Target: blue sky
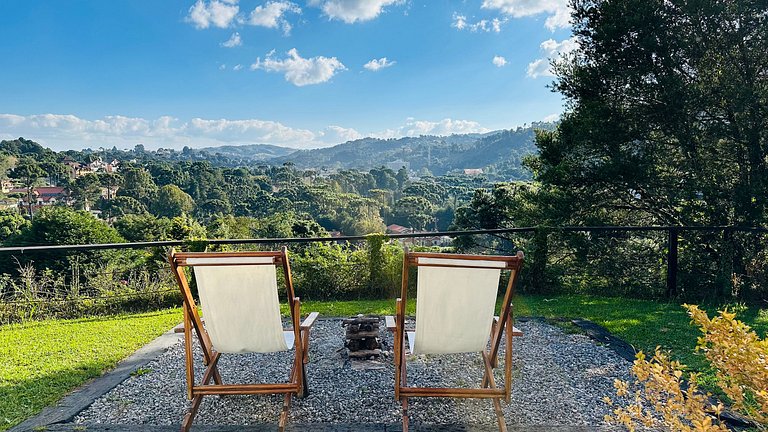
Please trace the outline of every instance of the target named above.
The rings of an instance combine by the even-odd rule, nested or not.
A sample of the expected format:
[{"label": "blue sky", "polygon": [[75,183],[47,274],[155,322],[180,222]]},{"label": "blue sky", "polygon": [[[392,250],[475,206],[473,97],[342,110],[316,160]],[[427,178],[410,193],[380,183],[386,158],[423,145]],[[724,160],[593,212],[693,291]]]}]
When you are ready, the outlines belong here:
[{"label": "blue sky", "polygon": [[265,143],[298,148],[322,147],[364,136],[391,137],[490,131],[557,117],[562,111],[562,99],[549,91],[548,59],[573,49],[566,0],[295,0],[81,0],[77,1],[3,0],[0,4],[0,59],[0,138],[26,137],[56,149],[113,146],[126,149],[140,142],[150,148]]}]

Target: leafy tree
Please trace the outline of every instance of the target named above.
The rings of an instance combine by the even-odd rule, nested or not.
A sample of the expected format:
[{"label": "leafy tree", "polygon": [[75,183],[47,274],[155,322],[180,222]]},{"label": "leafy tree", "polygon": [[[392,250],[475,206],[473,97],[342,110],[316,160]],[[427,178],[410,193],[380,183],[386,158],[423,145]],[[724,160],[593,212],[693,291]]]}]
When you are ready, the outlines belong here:
[{"label": "leafy tree", "polygon": [[232,208],[229,202],[224,200],[218,199],[210,199],[205,201],[198,206],[199,213],[205,216],[209,216],[217,214],[229,214],[232,212]]},{"label": "leafy tree", "polygon": [[193,211],[195,203],[190,196],[175,185],[165,185],[159,189],[157,197],[152,206],[153,213],[158,216],[175,217]]},{"label": "leafy tree", "polygon": [[397,223],[417,229],[421,230],[425,229],[434,222],[434,207],[427,199],[417,196],[406,196],[397,201],[393,209],[393,220]]},{"label": "leafy tree", "polygon": [[651,0],[574,0],[573,23],[578,49],[555,67],[557,78],[552,88],[566,96],[569,109],[555,132],[539,134],[540,156],[530,163],[539,181],[568,195],[575,205],[570,211],[579,218],[578,208],[606,210],[605,219],[620,217],[626,223],[763,225],[766,221],[768,206],[768,83],[765,67],[768,62],[768,23],[763,2],[694,2]]},{"label": "leafy tree", "polygon": [[121,175],[115,172],[97,172],[100,186],[105,188],[107,195],[106,199],[110,200],[114,198],[115,191],[121,186],[123,180]]},{"label": "leafy tree", "polygon": [[159,218],[147,213],[141,214],[128,214],[118,219],[114,224],[115,229],[126,239],[132,242],[155,241],[159,241],[168,239],[171,228],[171,221],[166,218]]},{"label": "leafy tree", "polygon": [[172,218],[170,228],[168,232],[169,236],[173,239],[179,240],[202,239],[206,238],[206,229],[186,214],[183,214]]},{"label": "leafy tree", "polygon": [[31,140],[24,139],[23,136],[14,140],[6,140],[0,141],[0,151],[15,156],[27,156],[34,157],[39,160],[52,155],[52,151]]},{"label": "leafy tree", "polygon": [[26,245],[98,244],[105,243],[119,243],[124,241],[117,231],[96,218],[87,212],[75,210],[67,207],[52,206],[40,209],[29,227],[23,230],[17,242]]},{"label": "leafy tree", "polygon": [[398,189],[403,189],[404,186],[408,179],[409,178],[407,169],[403,166],[397,172],[396,177],[395,175],[398,185]]},{"label": "leafy tree", "polygon": [[28,214],[31,219],[33,215],[32,208],[32,197],[35,186],[40,184],[45,173],[36,161],[30,157],[25,157],[18,160],[16,167],[10,172],[10,177],[19,180],[26,190],[27,198]]},{"label": "leafy tree", "polygon": [[[556,79],[552,88],[564,95],[568,109],[555,132],[540,132],[536,139],[540,154],[527,162],[553,206],[543,212],[548,220],[558,219],[566,225],[723,225],[764,226],[768,221],[768,75],[764,72],[768,61],[768,22],[765,3],[745,1],[575,0],[572,18],[576,50],[555,65]],[[755,235],[736,249],[734,241],[699,232],[684,243],[686,262],[681,264],[681,284],[690,291],[745,294],[747,290],[738,288],[738,276],[757,264],[765,242]],[[574,255],[608,255],[582,236],[573,235],[568,244],[576,248]],[[614,247],[612,256],[622,256]]]},{"label": "leafy tree", "polygon": [[26,229],[29,225],[31,223],[17,212],[12,210],[0,210],[0,243],[4,243],[11,237],[19,235],[23,229]]},{"label": "leafy tree", "polygon": [[149,206],[154,200],[158,191],[158,188],[148,171],[140,167],[130,166],[122,170],[124,180],[123,186],[118,192],[118,196],[124,196],[133,198],[140,202],[145,206]]},{"label": "leafy tree", "polygon": [[66,188],[69,192],[70,196],[75,202],[79,209],[85,209],[88,203],[93,204],[100,198],[101,194],[100,183],[98,175],[94,173],[90,173],[78,177],[69,183],[69,184]]},{"label": "leafy tree", "polygon": [[371,169],[370,173],[373,177],[375,181],[376,185],[375,187],[379,189],[385,189],[394,190],[398,189],[399,184],[394,172],[391,169],[383,167]]},{"label": "leafy tree", "polygon": [[[87,212],[60,206],[51,206],[40,209],[31,223],[22,229],[19,235],[9,238],[6,243],[11,246],[20,245],[48,245],[121,243],[126,240],[114,229]],[[68,278],[78,274],[82,277],[119,262],[124,262],[119,251],[109,250],[93,250],[84,252],[31,251],[15,257],[21,265],[32,262],[36,263],[36,268],[41,269],[41,265]],[[16,260],[8,260],[0,263],[0,271],[14,273],[17,269]]]},{"label": "leafy tree", "polygon": [[118,217],[133,214],[142,214],[147,213],[147,208],[140,202],[134,198],[126,196],[119,196],[102,204],[102,209],[106,211],[109,215]]},{"label": "leafy tree", "polygon": [[209,238],[227,239],[242,238],[252,238],[258,222],[255,218],[245,217],[237,217],[230,215],[218,215],[212,219],[211,223],[208,225],[207,230]]}]

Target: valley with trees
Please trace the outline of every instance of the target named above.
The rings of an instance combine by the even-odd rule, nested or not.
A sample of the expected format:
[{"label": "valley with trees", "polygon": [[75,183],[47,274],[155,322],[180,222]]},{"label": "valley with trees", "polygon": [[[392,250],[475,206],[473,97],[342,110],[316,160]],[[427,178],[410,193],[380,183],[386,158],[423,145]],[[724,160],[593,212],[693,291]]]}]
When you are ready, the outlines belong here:
[{"label": "valley with trees", "polygon": [[[147,328],[162,331],[181,320],[179,308],[179,287],[167,269],[171,246],[186,251],[273,250],[288,246],[292,278],[302,302],[332,315],[392,314],[395,298],[417,285],[402,273],[404,250],[504,255],[525,251],[524,264],[514,298],[516,314],[539,317],[562,328],[585,318],[626,340],[627,347],[657,353],[652,358],[639,352],[633,373],[646,387],[630,394],[630,383],[617,379],[618,400],[611,422],[628,426],[656,424],[662,415],[679,430],[726,430],[720,416],[724,407],[694,392],[699,385],[754,422],[755,431],[768,428],[766,345],[768,286],[768,16],[765,1],[572,0],[557,11],[569,16],[569,39],[544,41],[539,48],[551,56],[529,62],[525,80],[552,76],[550,90],[562,97],[562,114],[538,118],[556,119],[493,132],[474,121],[443,120],[473,133],[413,136],[412,129],[388,129],[395,138],[360,137],[358,129],[335,127],[354,139],[334,146],[307,149],[328,131],[293,128],[308,137],[291,148],[242,139],[241,130],[219,133],[226,127],[289,128],[279,122],[161,118],[171,148],[118,147],[54,151],[41,144],[46,138],[4,133],[0,146],[0,244],[5,255],[0,262],[0,325],[11,341],[22,329],[26,348],[37,343],[37,327],[63,322],[91,335],[91,317],[110,321],[127,313]],[[314,85],[335,79],[379,80],[397,62],[376,58],[354,73],[336,57],[301,57],[295,47],[284,59],[274,49],[251,65],[251,73],[277,78],[261,88]],[[135,349],[132,335],[114,349],[103,348],[102,359],[86,374],[51,372],[41,383],[74,377],[54,392],[39,392],[22,379],[14,386],[0,386],[0,407],[14,412],[0,421],[0,431],[23,420]],[[474,22],[454,11],[451,31],[495,39],[512,16]],[[324,80],[301,73],[274,74],[315,61],[326,64]],[[504,76],[507,59],[499,55],[485,60],[485,78]],[[136,122],[154,145],[165,137],[151,122]],[[36,393],[55,396],[16,409],[10,397],[33,399]],[[3,124],[38,124],[25,116],[7,114]],[[518,94],[496,82],[487,87],[511,100]],[[237,3],[198,0],[190,11],[213,4],[234,9]],[[215,71],[233,75],[244,66],[220,63]],[[222,50],[240,46],[240,33],[235,39],[211,45]],[[547,10],[546,28],[556,31],[555,12]],[[25,378],[27,357],[14,360]],[[274,21],[286,38],[291,23]],[[696,303],[720,316],[711,319],[703,309],[681,303]],[[206,140],[191,144],[190,129]],[[410,14],[388,14],[389,18],[404,19]],[[434,133],[442,122],[427,122]],[[346,82],[336,89],[358,88]]]}]

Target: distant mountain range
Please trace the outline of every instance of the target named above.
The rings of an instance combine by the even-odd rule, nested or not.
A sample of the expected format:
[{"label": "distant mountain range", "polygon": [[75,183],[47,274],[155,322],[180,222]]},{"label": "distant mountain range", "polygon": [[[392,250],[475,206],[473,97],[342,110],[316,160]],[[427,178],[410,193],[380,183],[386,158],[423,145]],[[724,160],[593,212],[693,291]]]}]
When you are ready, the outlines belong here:
[{"label": "distant mountain range", "polygon": [[266,144],[250,144],[246,145],[230,145],[214,147],[206,147],[195,150],[215,155],[219,154],[230,158],[246,160],[265,161],[277,157],[285,156],[290,154],[296,152],[296,149]]},{"label": "distant mountain range", "polygon": [[452,171],[473,168],[502,167],[506,170],[519,170],[522,157],[537,152],[534,141],[536,129],[554,129],[555,123],[533,123],[530,127],[498,131],[482,134],[466,134],[446,136],[424,136],[393,139],[365,138],[346,142],[332,147],[307,150],[297,150],[272,145],[260,144],[203,148],[197,150],[214,155],[218,154],[239,160],[278,165],[289,162],[302,169],[354,169],[366,170],[384,165],[395,170],[404,165],[417,172],[425,168],[435,175],[442,175]]}]

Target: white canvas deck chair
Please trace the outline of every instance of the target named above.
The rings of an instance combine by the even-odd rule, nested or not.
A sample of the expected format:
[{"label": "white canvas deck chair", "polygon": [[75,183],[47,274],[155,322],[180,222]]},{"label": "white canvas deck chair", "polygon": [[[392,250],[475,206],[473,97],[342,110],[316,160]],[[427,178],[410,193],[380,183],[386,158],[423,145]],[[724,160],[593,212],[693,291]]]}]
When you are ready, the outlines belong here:
[{"label": "white canvas deck chair", "polygon": [[[187,396],[192,402],[191,408],[182,421],[181,431],[189,431],[204,395],[284,394],[284,406],[279,419],[280,431],[284,429],[292,396],[306,396],[308,392],[304,366],[308,361],[309,332],[318,314],[313,312],[300,324],[300,299],[295,296],[286,247],[282,251],[262,252],[177,253],[171,249],[169,260],[183,297],[184,339],[186,359]],[[291,350],[295,353],[288,382],[269,384],[223,384],[217,365],[221,353],[265,353]],[[282,266],[292,321],[292,329],[284,331],[281,319],[277,280],[277,266]],[[193,329],[200,344],[206,368],[200,385],[195,383],[192,345]],[[201,319],[184,271],[185,266],[193,269],[205,323]]]},{"label": "white canvas deck chair", "polygon": [[[395,364],[395,398],[402,403],[403,432],[408,431],[408,398],[418,397],[492,398],[500,431],[507,431],[500,403],[502,397],[509,403],[510,398],[512,337],[523,334],[513,326],[512,298],[523,261],[523,252],[518,252],[516,256],[490,256],[426,253],[411,253],[406,250],[404,257],[401,296],[396,302],[396,317],[386,317],[388,329],[395,332],[394,346]],[[406,348],[406,335],[409,349],[412,354],[433,354],[480,353],[485,367],[485,372],[481,388],[411,387],[407,385],[405,352]],[[416,321],[415,332],[406,332],[405,325],[409,272],[411,266],[417,267]],[[504,387],[497,387],[492,370],[498,366],[498,354],[502,337],[505,337],[506,351],[504,358]],[[510,276],[502,302],[500,314],[494,317],[500,278],[501,270],[510,270]]]}]

